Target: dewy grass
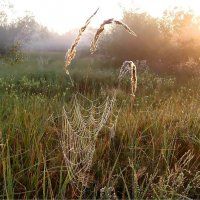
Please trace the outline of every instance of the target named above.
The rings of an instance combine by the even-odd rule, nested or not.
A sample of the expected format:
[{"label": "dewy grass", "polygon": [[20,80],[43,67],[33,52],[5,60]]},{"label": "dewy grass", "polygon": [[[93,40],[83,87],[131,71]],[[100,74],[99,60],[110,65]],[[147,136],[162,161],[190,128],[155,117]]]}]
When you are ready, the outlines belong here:
[{"label": "dewy grass", "polygon": [[[139,80],[140,90],[134,105],[134,112],[130,112],[130,104],[125,105],[118,118],[114,138],[110,139],[110,129],[102,129],[95,145],[95,152],[93,156],[91,165],[87,164],[91,170],[89,174],[79,173],[81,181],[88,177],[90,183],[81,188],[76,188],[73,183],[65,164],[60,146],[61,131],[65,131],[61,124],[66,122],[62,118],[62,107],[71,96],[66,89],[67,81],[64,75],[58,73],[54,76],[48,72],[45,76],[37,71],[37,77],[30,76],[28,70],[22,79],[19,72],[27,69],[27,64],[31,64],[32,69],[36,69],[36,65],[32,60],[21,68],[16,67],[18,76],[0,79],[0,130],[2,134],[0,144],[0,165],[0,199],[95,199],[111,197],[117,199],[200,199],[200,100],[200,82],[188,82],[188,85],[179,85],[168,77],[159,77],[147,71],[139,74]],[[88,76],[87,83],[80,69],[76,83],[81,92],[85,83],[84,91],[86,96],[96,99],[102,94],[100,88],[104,83],[111,90],[116,83],[107,77],[108,69],[105,69],[105,73],[100,74],[97,80],[97,70]],[[117,105],[112,109],[117,112],[124,99],[130,92],[123,89]],[[123,75],[126,70],[131,73],[131,65],[130,61],[124,63],[120,73]],[[79,134],[85,132],[84,122],[88,123],[87,117],[85,120],[74,124],[79,124]],[[94,114],[98,115],[99,106],[102,106],[103,98],[100,104],[95,104],[98,108],[92,106]],[[132,82],[137,82],[137,75],[133,65]],[[76,148],[77,143],[73,143],[68,146],[66,142],[64,148]],[[14,68],[5,68],[1,71],[13,72]],[[86,142],[81,145],[80,156],[83,148],[88,143]],[[78,167],[80,169],[85,168],[83,161]],[[79,106],[85,105],[83,100],[79,100]],[[59,61],[61,57],[50,57],[54,60]],[[88,110],[84,110],[81,115],[84,117]],[[135,93],[136,87],[132,87],[131,93]],[[94,126],[90,126],[88,130],[92,131]],[[82,118],[76,118],[76,112],[74,121]],[[94,122],[93,115],[90,119]],[[74,135],[67,135],[68,138]],[[54,64],[57,69],[58,64]],[[91,85],[93,80],[95,84]],[[99,122],[95,120],[94,124]]]},{"label": "dewy grass", "polygon": [[[118,119],[114,137],[110,145],[108,137],[110,133],[109,129],[102,130],[99,136],[92,162],[91,172],[88,176],[90,183],[85,191],[77,191],[72,183],[65,165],[60,145],[60,134],[62,130],[62,108],[66,101],[62,96],[66,91],[66,87],[59,87],[67,81],[65,75],[57,73],[53,78],[51,73],[45,75],[48,79],[43,83],[39,82],[38,88],[27,73],[27,81],[21,82],[22,77],[18,76],[14,79],[1,79],[0,90],[0,127],[2,134],[2,140],[0,148],[0,198],[19,199],[52,199],[81,199],[81,193],[83,199],[99,199],[101,188],[113,188],[113,195],[117,194],[117,199],[128,199],[128,195],[133,199],[200,199],[200,192],[200,122],[200,95],[198,82],[191,82],[187,85],[177,85],[168,77],[159,77],[149,72],[139,72],[138,83],[140,87],[132,114],[128,103],[121,112]],[[94,85],[90,91],[88,85],[91,86],[91,82],[88,82],[84,94],[93,99],[99,98],[101,91]],[[94,79],[96,71],[89,75],[89,79],[95,80],[96,84],[102,85],[107,79],[105,68],[105,74],[101,74],[98,79]],[[120,97],[119,103],[114,109],[118,110],[124,98],[130,94],[129,90],[124,90]],[[75,80],[80,89],[85,80],[79,72],[80,79]],[[114,82],[110,80],[106,83],[109,88],[113,88]],[[45,77],[38,72],[38,80]],[[53,58],[59,61],[63,55]],[[80,105],[85,105],[83,100],[79,100]],[[31,87],[27,89],[27,82]],[[45,89],[39,93],[41,87]],[[71,98],[69,93],[67,99]],[[25,70],[27,65],[23,65]]]}]

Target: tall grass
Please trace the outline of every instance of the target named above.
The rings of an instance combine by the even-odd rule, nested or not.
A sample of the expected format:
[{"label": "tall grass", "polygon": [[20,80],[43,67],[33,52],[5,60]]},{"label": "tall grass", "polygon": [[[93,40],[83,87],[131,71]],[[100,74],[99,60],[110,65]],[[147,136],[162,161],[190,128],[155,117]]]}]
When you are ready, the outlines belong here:
[{"label": "tall grass", "polygon": [[[60,132],[62,128],[62,108],[66,103],[70,106],[70,96],[74,89],[69,87],[66,79],[59,71],[43,73],[33,72],[21,76],[9,77],[13,70],[7,71],[7,78],[1,78],[0,91],[0,130],[1,134],[0,151],[0,198],[28,198],[69,198],[103,198],[116,197],[120,199],[136,198],[140,199],[155,198],[159,199],[168,198],[199,198],[200,144],[199,88],[199,84],[193,80],[184,85],[179,85],[173,77],[160,77],[149,72],[138,72],[138,90],[132,111],[128,102],[119,116],[114,138],[108,138],[111,130],[107,129],[102,130],[98,138],[90,172],[87,187],[77,190],[68,175],[60,145]],[[117,86],[118,69],[112,68],[102,71],[100,67],[88,68],[76,62],[71,73],[75,83],[75,91],[78,90],[88,97],[96,100],[100,95],[105,96]],[[129,79],[125,79],[118,94],[117,110],[130,93]],[[55,57],[54,64],[60,58]],[[88,71],[82,72],[82,67]],[[62,72],[62,64],[59,68]]]},{"label": "tall grass", "polygon": [[[118,80],[119,70],[114,68],[107,68],[102,70],[97,62],[93,69],[89,67],[85,68],[84,62],[78,61],[72,68],[71,74],[74,81],[73,88],[68,82],[66,78],[62,73],[62,65],[56,57],[44,62],[37,62],[39,66],[38,70],[32,68],[36,65],[37,55],[32,55],[25,66],[19,65],[17,71],[7,65],[0,68],[7,68],[0,81],[0,198],[14,199],[29,199],[33,198],[52,199],[97,199],[161,199],[165,198],[174,199],[196,199],[200,198],[200,105],[199,82],[195,80],[189,81],[184,85],[179,85],[174,77],[160,77],[148,71],[136,73],[136,68],[132,61],[123,62],[120,72],[120,80],[128,71],[132,77],[126,78],[119,84]],[[66,55],[65,69],[68,73],[68,66],[75,57],[76,49],[84,31],[97,11],[86,21],[79,34]],[[98,40],[104,29],[104,25],[115,23],[125,28],[129,33],[134,34],[126,25],[112,18],[103,22],[97,32],[91,46],[92,52],[96,50]],[[115,106],[104,100],[109,94],[113,95],[113,91],[118,94],[115,100]],[[85,98],[80,98],[78,104],[72,98],[74,92],[78,93]],[[21,74],[18,69],[24,69],[28,63],[29,69]],[[138,96],[133,100],[126,97],[130,95],[130,80],[132,97]],[[110,114],[114,115],[117,120],[117,124],[112,121]],[[71,115],[65,110],[66,106],[72,109]],[[96,106],[89,99],[98,99]],[[102,104],[104,109],[102,113],[98,110]],[[81,107],[89,104],[93,105],[88,107]],[[45,70],[47,64],[50,71]],[[74,132],[79,139],[74,137]],[[89,159],[85,159],[89,154]],[[93,123],[88,122],[92,119]]]}]

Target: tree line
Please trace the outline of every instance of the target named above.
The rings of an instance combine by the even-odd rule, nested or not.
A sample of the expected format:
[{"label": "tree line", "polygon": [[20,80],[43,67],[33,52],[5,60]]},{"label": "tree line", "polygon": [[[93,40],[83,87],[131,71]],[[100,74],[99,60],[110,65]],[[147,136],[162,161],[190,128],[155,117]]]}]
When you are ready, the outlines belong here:
[{"label": "tree line", "polygon": [[99,51],[104,54],[114,57],[121,61],[126,59],[133,60],[147,60],[148,63],[153,66],[159,70],[172,70],[171,68],[174,66],[180,65],[180,63],[185,63],[193,61],[195,63],[199,63],[200,53],[200,17],[194,15],[192,11],[185,11],[175,8],[171,10],[166,10],[163,14],[162,18],[157,18],[153,17],[146,13],[138,13],[134,11],[124,11],[123,18],[123,22],[127,24],[137,35],[137,37],[130,36],[123,30],[117,27],[112,29],[106,34],[104,36],[101,41]]}]

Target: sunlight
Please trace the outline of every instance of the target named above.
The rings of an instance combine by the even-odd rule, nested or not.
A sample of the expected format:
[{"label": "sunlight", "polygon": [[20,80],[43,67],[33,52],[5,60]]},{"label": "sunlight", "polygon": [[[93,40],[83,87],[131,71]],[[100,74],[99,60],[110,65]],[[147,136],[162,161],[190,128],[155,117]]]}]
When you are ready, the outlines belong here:
[{"label": "sunlight", "polygon": [[200,199],[200,61],[200,0],[0,0],[0,199],[137,199]]},{"label": "sunlight", "polygon": [[70,1],[62,0],[53,1],[43,0],[44,1],[37,0],[33,1],[21,0],[9,0],[14,5],[15,11],[14,15],[15,17],[24,15],[25,11],[29,11],[36,19],[40,23],[46,26],[51,30],[59,33],[63,33],[71,29],[79,28],[85,21],[85,19],[99,7],[100,7],[98,14],[95,18],[91,23],[92,26],[97,27],[104,19],[111,18],[121,19],[122,17],[123,9],[132,9],[141,12],[147,12],[156,17],[161,17],[164,10],[169,8],[173,8],[177,6],[183,9],[189,10],[189,9],[193,10],[196,15],[200,15],[200,2],[195,0],[174,0],[164,1],[154,0],[150,1],[146,0],[113,0],[109,1],[105,0],[83,0],[85,1],[77,0]]}]

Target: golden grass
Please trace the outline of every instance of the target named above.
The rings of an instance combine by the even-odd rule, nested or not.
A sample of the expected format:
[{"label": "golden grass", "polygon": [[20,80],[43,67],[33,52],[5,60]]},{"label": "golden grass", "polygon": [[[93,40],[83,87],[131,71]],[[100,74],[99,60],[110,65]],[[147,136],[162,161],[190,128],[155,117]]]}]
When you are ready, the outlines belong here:
[{"label": "golden grass", "polygon": [[92,54],[96,51],[98,40],[99,42],[99,39],[105,28],[105,25],[111,24],[115,23],[114,24],[122,26],[124,29],[132,35],[136,36],[135,32],[130,29],[126,24],[120,21],[116,20],[112,18],[112,19],[105,20],[100,26],[97,31],[91,44],[90,50]]},{"label": "golden grass", "polygon": [[[78,45],[82,36],[82,35],[86,29],[89,24],[90,24],[91,20],[96,14],[98,12],[99,8],[87,19],[87,20],[84,26],[80,28],[79,33],[69,50],[67,52],[65,58],[65,65],[64,67],[67,74],[69,74],[68,70],[68,66],[70,65],[72,60],[75,58],[76,54],[76,48]],[[93,54],[96,50],[99,39],[105,28],[105,25],[116,23],[114,24],[119,25],[123,27],[126,31],[132,35],[136,36],[136,34],[124,23],[120,21],[116,20],[112,18],[112,19],[105,20],[100,26],[97,30],[93,40],[91,44],[90,49],[91,54]]]},{"label": "golden grass", "polygon": [[135,95],[137,88],[137,74],[136,65],[131,61],[124,61],[121,67],[119,77],[119,86],[120,84],[120,83],[124,75],[127,75],[125,74],[130,73],[131,77],[130,79],[131,85],[131,93],[132,99],[134,102],[135,96]]},{"label": "golden grass", "polygon": [[82,35],[86,29],[89,24],[90,24],[91,20],[96,14],[98,12],[99,8],[87,19],[87,20],[84,26],[80,28],[79,33],[74,42],[68,51],[67,51],[65,59],[65,67],[64,67],[67,74],[69,73],[68,71],[68,67],[73,59],[75,58],[76,54],[76,48],[78,45],[80,41]]}]

